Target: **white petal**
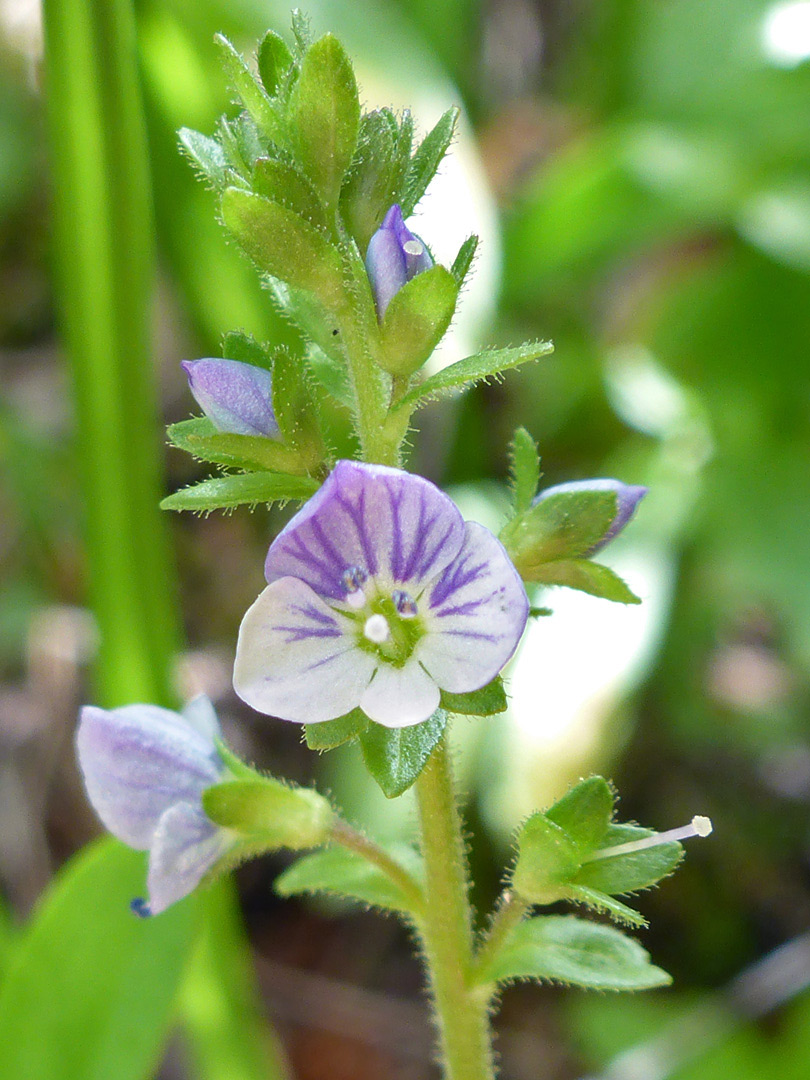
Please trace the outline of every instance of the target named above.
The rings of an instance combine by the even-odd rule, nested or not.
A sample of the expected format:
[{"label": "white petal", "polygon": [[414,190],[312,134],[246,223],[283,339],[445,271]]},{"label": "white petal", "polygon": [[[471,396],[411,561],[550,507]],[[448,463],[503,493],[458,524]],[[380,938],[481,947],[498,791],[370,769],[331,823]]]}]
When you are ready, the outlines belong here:
[{"label": "white petal", "polygon": [[234,688],[240,697],[259,712],[300,723],[317,723],[342,716],[357,706],[376,665],[376,658],[358,646],[356,629],[348,618],[332,609],[303,581],[287,576],[276,581],[265,589],[247,612],[240,627],[234,671]]},{"label": "white petal", "polygon": [[499,673],[516,649],[527,620],[528,600],[521,580],[500,542],[490,531],[475,522],[467,522],[465,529],[465,538],[459,555],[432,586],[427,596],[426,632],[413,653],[441,688],[450,692],[461,693],[481,688]]},{"label": "white petal", "polygon": [[231,840],[227,833],[209,820],[199,804],[181,803],[163,813],[156,830],[150,852],[148,874],[149,912],[155,916],[194,890],[204,876],[230,848]]},{"label": "white petal", "polygon": [[78,758],[88,796],[98,816],[111,833],[132,847],[143,850],[149,847],[158,821],[168,808],[179,801],[198,801],[202,790],[218,781],[223,768],[211,738],[202,735],[177,713],[150,705],[133,705],[113,710],[85,707],[82,711],[76,737]]},{"label": "white petal", "polygon": [[401,669],[387,663],[380,663],[373,679],[360,700],[360,707],[374,721],[387,727],[395,728],[409,726],[422,722],[434,712],[439,703],[439,689],[436,683],[412,657]]},{"label": "white petal", "polygon": [[188,702],[181,710],[181,715],[191,726],[205,738],[211,741],[221,738],[221,730],[216,711],[210,699],[204,694],[200,694]]}]

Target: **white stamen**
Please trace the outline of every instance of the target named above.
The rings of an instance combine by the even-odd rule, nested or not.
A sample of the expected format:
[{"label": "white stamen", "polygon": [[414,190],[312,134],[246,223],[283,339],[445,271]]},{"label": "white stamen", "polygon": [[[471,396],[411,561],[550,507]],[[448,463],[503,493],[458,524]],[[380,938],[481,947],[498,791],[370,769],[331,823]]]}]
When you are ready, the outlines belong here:
[{"label": "white stamen", "polygon": [[389,625],[385,617],[381,614],[373,614],[365,622],[363,633],[368,640],[376,644],[381,644],[389,638],[390,630]]},{"label": "white stamen", "polygon": [[689,824],[678,828],[637,840],[602,849],[589,856],[588,861],[592,861],[630,853],[656,846],[669,842],[683,840],[695,837],[707,837],[712,833],[713,827],[710,818],[702,815],[696,815]]},{"label": "white stamen", "polygon": [[365,593],[362,588],[361,588],[347,594],[346,601],[349,605],[351,607],[358,610],[365,606],[367,599]]},{"label": "white stamen", "polygon": [[403,245],[403,251],[408,255],[416,257],[420,256],[423,252],[424,248],[421,242],[414,239],[405,242]]}]

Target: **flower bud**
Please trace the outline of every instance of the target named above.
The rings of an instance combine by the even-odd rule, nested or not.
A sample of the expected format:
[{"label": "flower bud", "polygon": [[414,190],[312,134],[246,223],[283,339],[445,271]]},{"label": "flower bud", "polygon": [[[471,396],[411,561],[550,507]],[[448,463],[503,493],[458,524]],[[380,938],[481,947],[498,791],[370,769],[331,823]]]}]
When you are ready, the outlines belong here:
[{"label": "flower bud", "polygon": [[631,520],[640,501],[647,493],[648,489],[643,486],[627,485],[618,480],[605,478],[566,482],[547,489],[539,494],[533,501],[534,506],[554,496],[561,495],[607,491],[616,493],[616,512],[611,523],[601,538],[581,554],[586,557],[590,557],[605,547]]},{"label": "flower bud", "polygon": [[378,316],[381,320],[392,298],[400,288],[418,274],[433,267],[433,260],[424,243],[406,227],[399,204],[394,204],[388,211],[380,227],[371,238],[366,255],[366,267],[374,295]]},{"label": "flower bud", "polygon": [[205,358],[194,361],[183,361],[182,366],[187,374],[191,391],[204,413],[219,431],[234,434],[276,438],[279,434],[272,403],[272,377],[269,371],[251,364],[227,359]]}]

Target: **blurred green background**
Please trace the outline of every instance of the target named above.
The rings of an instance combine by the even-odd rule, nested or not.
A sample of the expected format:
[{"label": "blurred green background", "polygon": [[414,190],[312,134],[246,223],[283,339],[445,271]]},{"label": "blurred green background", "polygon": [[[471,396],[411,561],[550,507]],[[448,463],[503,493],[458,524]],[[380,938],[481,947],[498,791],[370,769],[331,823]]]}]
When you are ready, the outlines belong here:
[{"label": "blurred green background", "polygon": [[[466,298],[449,352],[548,336],[557,352],[533,368],[424,413],[411,464],[454,492],[466,513],[497,525],[511,431],[523,423],[540,443],[547,483],[604,474],[650,485],[651,493],[611,558],[647,602],[632,612],[562,591],[544,596],[556,615],[533,627],[514,666],[510,716],[459,730],[473,861],[481,906],[492,901],[513,828],[523,815],[593,770],[612,776],[622,796],[621,816],[664,830],[703,812],[714,819],[714,837],[691,845],[684,869],[640,903],[652,926],[643,941],[676,982],[665,994],[617,998],[523,987],[507,991],[498,1027],[505,1080],[608,1076],[615,1080],[807,1077],[810,1042],[810,741],[810,3],[757,0],[324,0],[307,5],[316,30],[341,34],[354,60],[366,105],[411,104],[422,132],[454,100],[466,110],[456,150],[416,226],[441,256],[462,230],[483,233],[478,280]],[[0,961],[59,865],[98,831],[79,787],[70,745],[77,706],[94,693],[90,673],[98,644],[89,605],[74,414],[60,336],[52,234],[53,147],[45,120],[41,30],[37,0],[0,0],[0,886],[8,913],[0,923]],[[247,262],[225,241],[211,196],[178,153],[175,130],[183,124],[208,133],[230,102],[211,39],[220,30],[248,51],[268,26],[286,32],[290,11],[275,0],[140,0],[136,4],[138,65],[148,137],[156,267],[152,323],[154,378],[165,423],[183,419],[193,410],[178,360],[216,353],[229,328],[291,341]],[[405,932],[381,916],[274,901],[270,883],[283,862],[266,860],[243,869],[238,881],[267,1016],[279,1027],[296,1078],[419,1078],[435,1076],[419,976]],[[291,779],[321,778],[357,818],[393,835],[408,826],[408,806],[387,804],[370,788],[351,748],[318,760],[301,747],[297,730],[249,714],[230,689],[230,666],[239,619],[261,586],[263,553],[281,518],[258,512],[169,519],[186,640],[173,675],[178,694],[210,693],[235,750]],[[194,1053],[196,1000],[184,1013],[192,1044],[174,1040],[154,1076],[246,1080],[258,1074]],[[165,486],[172,489],[206,475],[178,452],[165,452]]]}]

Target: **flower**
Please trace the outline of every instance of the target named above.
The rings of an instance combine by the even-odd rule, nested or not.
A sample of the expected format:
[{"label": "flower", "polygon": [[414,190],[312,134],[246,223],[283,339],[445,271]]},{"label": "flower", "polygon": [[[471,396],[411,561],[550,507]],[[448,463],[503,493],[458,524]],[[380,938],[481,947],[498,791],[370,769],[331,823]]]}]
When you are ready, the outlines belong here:
[{"label": "flower", "polygon": [[379,318],[382,319],[391,300],[398,290],[419,273],[432,267],[433,260],[424,243],[406,228],[400,206],[395,203],[387,212],[381,226],[374,234],[369,243],[365,260]]},{"label": "flower", "polygon": [[622,531],[632,518],[641,500],[649,490],[646,486],[628,485],[616,479],[601,478],[567,482],[549,488],[539,494],[534,500],[533,506],[551,497],[562,494],[573,494],[581,492],[613,491],[616,495],[616,514],[611,524],[601,539],[582,554],[588,558],[603,549],[618,533]]},{"label": "flower", "polygon": [[459,694],[479,689],[493,679],[513,654],[527,621],[528,601],[520,579],[500,542],[483,525],[464,521],[455,504],[429,481],[399,469],[340,460],[318,493],[298,512],[270,546],[265,565],[266,587],[244,617],[239,633],[233,683],[239,696],[258,711],[295,722],[315,723],[337,718],[359,706],[372,720],[388,727],[410,726],[426,720],[439,705],[440,689]]},{"label": "flower", "polygon": [[76,736],[77,755],[88,797],[102,823],[112,834],[132,848],[149,851],[148,901],[133,900],[133,910],[140,915],[158,914],[192,891],[233,845],[233,836],[210,821],[202,809],[202,791],[220,782],[227,772],[214,743],[220,727],[208,698],[200,697],[191,702],[181,715],[156,706],[138,704],[110,710],[89,706],[82,709]]},{"label": "flower", "polygon": [[220,432],[254,436],[278,437],[279,431],[272,404],[272,376],[268,370],[246,363],[227,359],[206,358],[194,361],[183,361],[181,365],[187,374],[191,391],[203,411]]}]

